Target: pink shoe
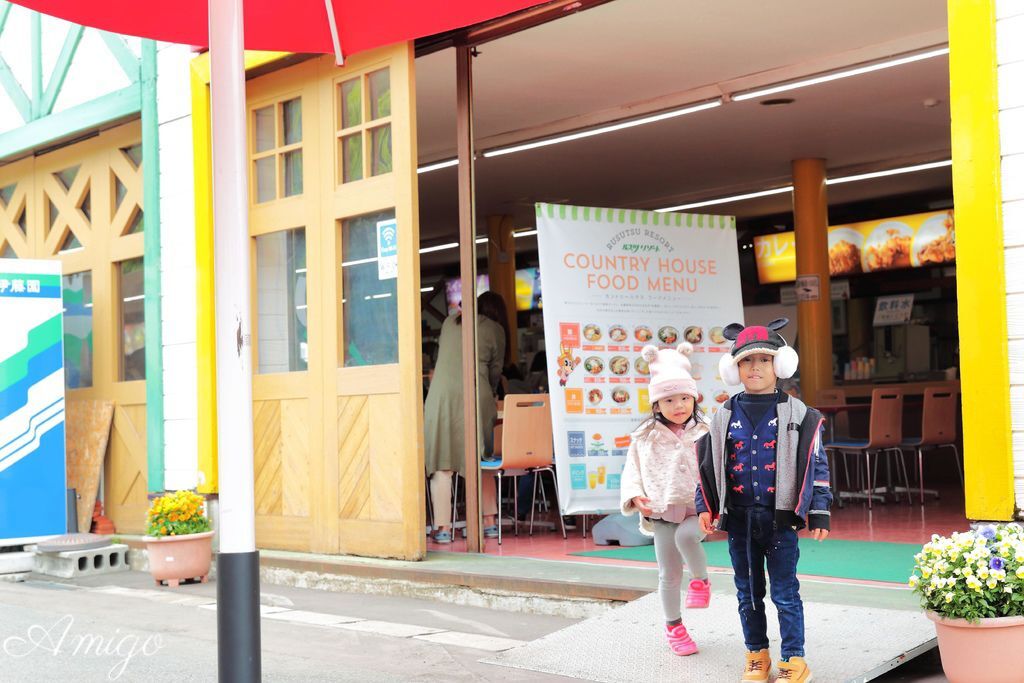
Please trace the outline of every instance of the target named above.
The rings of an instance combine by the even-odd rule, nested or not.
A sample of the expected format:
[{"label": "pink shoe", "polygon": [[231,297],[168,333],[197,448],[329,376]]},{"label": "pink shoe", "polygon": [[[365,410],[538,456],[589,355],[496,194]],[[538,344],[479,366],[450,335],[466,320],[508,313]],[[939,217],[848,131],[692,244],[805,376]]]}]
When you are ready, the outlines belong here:
[{"label": "pink shoe", "polygon": [[710,584],[709,580],[695,580],[690,581],[685,604],[686,608],[708,608],[711,599]]},{"label": "pink shoe", "polygon": [[673,627],[666,626],[666,634],[669,642],[670,648],[674,654],[681,656],[687,656],[692,655],[698,652],[697,646],[688,633],[686,629],[681,623]]}]

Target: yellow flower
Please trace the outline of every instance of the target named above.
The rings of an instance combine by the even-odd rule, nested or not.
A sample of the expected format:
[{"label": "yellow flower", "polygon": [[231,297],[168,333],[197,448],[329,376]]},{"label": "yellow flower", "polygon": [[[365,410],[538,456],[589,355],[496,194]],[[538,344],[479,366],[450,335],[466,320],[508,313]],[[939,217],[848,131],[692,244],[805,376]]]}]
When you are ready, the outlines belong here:
[{"label": "yellow flower", "polygon": [[922,577],[925,579],[929,579],[933,571],[930,566],[925,565],[921,569]]},{"label": "yellow flower", "polygon": [[919,577],[916,575],[911,575],[909,578],[908,583],[911,588],[915,587],[918,585],[919,581]]},{"label": "yellow flower", "polygon": [[945,595],[945,601],[947,604],[952,602],[954,598],[954,596],[953,592],[947,592]]},{"label": "yellow flower", "polygon": [[990,589],[996,587],[998,583],[994,578],[989,578],[986,584]]}]

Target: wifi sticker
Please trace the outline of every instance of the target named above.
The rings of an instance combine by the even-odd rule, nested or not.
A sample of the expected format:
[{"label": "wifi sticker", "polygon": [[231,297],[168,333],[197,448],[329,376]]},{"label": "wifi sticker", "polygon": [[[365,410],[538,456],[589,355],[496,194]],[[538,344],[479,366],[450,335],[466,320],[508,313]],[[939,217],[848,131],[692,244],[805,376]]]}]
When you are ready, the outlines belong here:
[{"label": "wifi sticker", "polygon": [[377,222],[377,254],[378,280],[396,279],[398,275],[398,266],[397,223],[395,219]]}]

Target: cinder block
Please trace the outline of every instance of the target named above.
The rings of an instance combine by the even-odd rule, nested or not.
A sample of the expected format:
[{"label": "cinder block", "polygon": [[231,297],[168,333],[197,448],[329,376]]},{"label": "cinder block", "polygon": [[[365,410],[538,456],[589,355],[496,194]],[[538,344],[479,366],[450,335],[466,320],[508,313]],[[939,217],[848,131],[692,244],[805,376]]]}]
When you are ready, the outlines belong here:
[{"label": "cinder block", "polygon": [[35,557],[35,571],[41,574],[65,578],[73,578],[92,575],[128,571],[129,567],[127,557],[128,545],[118,544],[96,549],[50,553],[38,553]]}]

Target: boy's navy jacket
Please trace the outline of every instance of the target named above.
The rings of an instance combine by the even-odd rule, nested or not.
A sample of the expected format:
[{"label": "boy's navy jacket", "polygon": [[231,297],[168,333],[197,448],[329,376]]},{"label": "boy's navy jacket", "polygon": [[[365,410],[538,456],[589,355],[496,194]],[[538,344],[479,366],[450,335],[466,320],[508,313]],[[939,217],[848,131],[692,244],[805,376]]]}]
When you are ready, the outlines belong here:
[{"label": "boy's navy jacket", "polygon": [[[830,529],[831,496],[828,462],[821,440],[823,417],[819,412],[783,392],[779,392],[776,413],[778,417],[778,443],[776,451],[776,524],[780,527]],[[713,519],[718,517],[718,529],[724,529],[729,507],[729,492],[726,484],[727,438],[737,399],[734,395],[714,416],[709,433],[697,442],[700,479],[695,498],[696,512],[711,512]]]}]

